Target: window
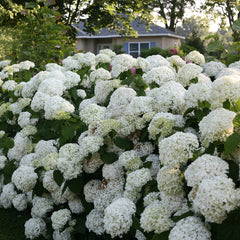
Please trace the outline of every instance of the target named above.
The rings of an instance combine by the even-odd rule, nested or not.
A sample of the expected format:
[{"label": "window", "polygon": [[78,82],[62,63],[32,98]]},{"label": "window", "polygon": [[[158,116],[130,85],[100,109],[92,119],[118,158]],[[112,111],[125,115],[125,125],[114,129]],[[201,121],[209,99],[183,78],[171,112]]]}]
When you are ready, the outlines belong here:
[{"label": "window", "polygon": [[133,56],[134,57],[139,57],[141,52],[146,49],[149,49],[150,47],[150,43],[148,42],[131,42],[133,43],[129,43],[129,54]]}]

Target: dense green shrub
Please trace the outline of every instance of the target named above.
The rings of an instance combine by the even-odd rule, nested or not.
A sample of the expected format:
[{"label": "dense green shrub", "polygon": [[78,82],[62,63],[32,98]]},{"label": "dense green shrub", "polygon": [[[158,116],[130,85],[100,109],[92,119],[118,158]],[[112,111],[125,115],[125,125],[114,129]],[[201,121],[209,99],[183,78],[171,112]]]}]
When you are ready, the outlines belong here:
[{"label": "dense green shrub", "polygon": [[158,47],[154,47],[143,51],[142,50],[141,57],[147,58],[146,57],[154,55],[160,55],[164,57],[168,57],[172,55],[169,51],[168,49],[163,49]]}]

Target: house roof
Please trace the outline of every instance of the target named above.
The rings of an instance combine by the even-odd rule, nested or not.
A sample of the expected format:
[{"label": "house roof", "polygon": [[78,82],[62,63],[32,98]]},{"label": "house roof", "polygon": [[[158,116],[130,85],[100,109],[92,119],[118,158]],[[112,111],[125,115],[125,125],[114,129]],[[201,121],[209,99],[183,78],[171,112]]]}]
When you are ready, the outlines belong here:
[{"label": "house roof", "polygon": [[[185,37],[177,34],[174,32],[155,24],[151,24],[148,29],[145,23],[136,20],[132,22],[132,24],[133,28],[138,32],[138,36],[142,37],[143,36],[167,36],[176,38],[185,39]],[[77,29],[77,33],[76,38],[106,38],[121,37],[123,36],[119,34],[115,31],[104,28],[98,33],[94,35],[88,33],[83,30],[84,28],[84,23],[82,22],[77,23],[79,24],[74,24],[74,27]]]}]

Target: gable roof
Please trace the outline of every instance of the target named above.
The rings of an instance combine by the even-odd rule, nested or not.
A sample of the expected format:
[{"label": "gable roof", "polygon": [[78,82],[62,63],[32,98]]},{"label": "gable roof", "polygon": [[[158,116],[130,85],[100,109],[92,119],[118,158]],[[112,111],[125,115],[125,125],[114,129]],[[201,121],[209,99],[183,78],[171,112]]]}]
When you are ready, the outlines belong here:
[{"label": "gable roof", "polygon": [[[145,36],[167,36],[181,39],[185,39],[185,37],[177,34],[174,32],[155,24],[151,24],[148,30],[146,25],[142,22],[136,20],[132,22],[132,27],[138,32],[138,36],[140,37]],[[84,23],[82,22],[77,23],[79,24],[74,24],[74,26],[77,30],[77,33],[76,38],[107,38],[120,37],[124,37],[116,32],[117,31],[106,29],[108,28],[103,28],[100,32],[94,35],[88,33],[83,30],[84,28]]]}]

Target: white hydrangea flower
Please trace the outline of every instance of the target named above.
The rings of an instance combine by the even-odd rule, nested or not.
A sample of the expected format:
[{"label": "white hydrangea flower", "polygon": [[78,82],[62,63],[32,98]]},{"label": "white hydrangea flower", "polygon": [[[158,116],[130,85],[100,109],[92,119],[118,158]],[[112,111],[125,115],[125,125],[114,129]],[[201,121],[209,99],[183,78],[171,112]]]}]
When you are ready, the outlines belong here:
[{"label": "white hydrangea flower", "polygon": [[2,192],[0,196],[0,204],[2,207],[6,209],[6,208],[10,208],[12,205],[12,201],[17,194],[17,193],[14,188],[14,185],[11,183],[4,185],[2,189]]},{"label": "white hydrangea flower", "polygon": [[234,103],[240,99],[240,82],[239,75],[228,75],[230,76],[225,76],[218,78],[214,81],[212,85],[211,100],[212,108],[222,107],[224,102],[227,100],[228,100],[232,103]]},{"label": "white hydrangea flower", "polygon": [[85,108],[81,110],[79,114],[81,119],[84,123],[88,124],[88,125],[96,121],[104,120],[106,112],[106,108],[98,105],[96,104],[90,104],[85,107]]},{"label": "white hydrangea flower", "polygon": [[94,153],[90,158],[86,158],[83,162],[83,170],[87,173],[93,173],[104,163],[101,159],[100,155],[98,153]]},{"label": "white hydrangea flower", "polygon": [[108,108],[108,112],[110,112],[110,116],[112,117],[116,117],[121,116],[126,112],[126,109],[132,100],[137,94],[133,89],[124,87],[119,87],[121,88],[116,89],[111,96],[109,104],[107,108]]},{"label": "white hydrangea flower", "polygon": [[95,58],[96,62],[96,66],[97,65],[100,63],[110,63],[111,61],[111,56],[108,55],[103,53],[100,53],[96,55],[96,60]]},{"label": "white hydrangea flower", "polygon": [[112,58],[112,57],[116,56],[116,53],[114,52],[110,49],[102,49],[98,52],[101,54],[105,54]]},{"label": "white hydrangea flower", "polygon": [[141,231],[137,230],[135,236],[136,239],[139,240],[146,240],[146,237],[145,236]]},{"label": "white hydrangea flower", "polygon": [[81,99],[85,99],[87,95],[85,90],[81,89],[78,89],[77,92],[78,97],[83,98]]},{"label": "white hydrangea flower", "polygon": [[104,164],[102,170],[102,174],[103,178],[105,178],[107,180],[113,180],[120,179],[123,175],[123,170],[120,164],[119,165],[119,161],[117,161],[111,164]]},{"label": "white hydrangea flower", "polygon": [[53,171],[51,170],[52,171],[47,171],[45,172],[42,180],[43,184],[43,187],[51,193],[52,192],[53,192],[57,191],[59,187],[57,183],[54,181],[53,176]]},{"label": "white hydrangea flower", "polygon": [[22,157],[31,152],[33,147],[30,138],[27,138],[29,137],[25,135],[20,132],[18,132],[14,138],[14,147],[10,149],[9,148],[8,154],[8,158],[11,160],[15,159],[16,160],[20,161]]},{"label": "white hydrangea flower", "polygon": [[81,66],[80,65],[78,61],[71,56],[68,56],[68,57],[62,60],[63,67],[69,70],[76,69],[80,69]]},{"label": "white hydrangea flower", "polygon": [[57,142],[55,140],[51,140],[45,141],[46,140],[41,140],[36,144],[35,149],[35,153],[41,158],[46,157],[48,154],[53,153],[57,153],[57,146],[56,148]]},{"label": "white hydrangea flower", "polygon": [[159,135],[160,139],[162,139],[170,135],[170,134],[175,132],[174,127],[180,128],[184,127],[185,121],[182,115],[174,115],[170,113],[166,113],[162,112],[155,114],[148,127],[149,136],[150,138],[155,140],[158,135]]},{"label": "white hydrangea flower", "polygon": [[225,68],[220,71],[217,75],[216,78],[218,78],[231,75],[239,75],[240,73],[240,69],[234,68],[233,68],[227,67],[229,68]]},{"label": "white hydrangea flower", "polygon": [[119,178],[121,179],[116,179],[108,181],[104,179],[101,183],[100,190],[98,193],[97,197],[94,200],[94,208],[98,210],[102,211],[114,201],[112,200],[118,199],[116,198],[122,197],[123,193],[123,186],[124,182],[123,178]]},{"label": "white hydrangea flower", "polygon": [[146,159],[145,162],[150,162],[152,163],[151,166],[150,170],[151,174],[151,176],[155,179],[160,168],[160,164],[159,155],[154,154],[150,154]]},{"label": "white hydrangea flower", "polygon": [[24,194],[18,194],[13,198],[12,203],[14,207],[15,208],[19,211],[23,211],[27,209],[27,205],[28,201],[26,195]]},{"label": "white hydrangea flower", "polygon": [[53,210],[53,202],[52,200],[47,198],[39,197],[34,197],[32,201],[32,206],[31,213],[32,217],[36,217],[43,218],[45,217],[47,213]]},{"label": "white hydrangea flower", "polygon": [[70,233],[69,229],[65,229],[64,231],[55,230],[53,233],[53,240],[71,240],[71,231]]},{"label": "white hydrangea flower", "polygon": [[151,177],[150,170],[147,168],[143,168],[136,170],[128,174],[127,176],[125,188],[126,190],[131,189],[139,189],[143,187],[146,183],[152,179]]},{"label": "white hydrangea flower", "polygon": [[76,198],[72,200],[70,200],[69,199],[68,204],[70,211],[71,209],[71,212],[75,214],[79,214],[83,212],[84,212],[84,208],[80,199]]},{"label": "white hydrangea flower", "polygon": [[134,115],[141,115],[149,112],[153,112],[153,107],[154,101],[151,97],[143,96],[136,96],[138,97],[134,97],[126,109],[126,113]]},{"label": "white hydrangea flower", "polygon": [[104,233],[105,232],[104,225],[104,212],[94,209],[87,215],[85,224],[87,229],[90,231],[94,232],[95,234],[100,235]]},{"label": "white hydrangea flower", "polygon": [[177,55],[173,55],[173,56],[167,58],[167,59],[172,65],[177,67],[178,68],[179,68],[185,65],[186,63],[181,57]]},{"label": "white hydrangea flower", "polygon": [[114,89],[119,87],[120,85],[120,80],[116,79],[112,80],[106,81],[103,80],[100,80],[96,82],[94,90],[95,97],[97,102],[100,103],[104,103],[108,97]]},{"label": "white hydrangea flower", "polygon": [[127,71],[135,66],[137,62],[137,60],[130,55],[126,54],[120,54],[113,57],[113,58],[111,62],[112,68],[111,73],[113,78],[117,78],[120,74],[121,73]]},{"label": "white hydrangea flower", "polygon": [[158,187],[159,191],[171,196],[177,195],[181,195],[183,192],[183,177],[181,172],[178,167],[166,166],[160,169],[158,173],[157,178]]},{"label": "white hydrangea flower", "polygon": [[20,69],[23,70],[30,70],[30,68],[34,68],[35,66],[34,62],[32,62],[28,60],[21,62],[19,64]]},{"label": "white hydrangea flower", "polygon": [[18,84],[13,80],[7,80],[9,81],[5,81],[2,85],[3,86],[1,86],[4,91],[14,91]]},{"label": "white hydrangea flower", "polygon": [[176,223],[176,224],[170,232],[169,236],[169,240],[211,240],[211,233],[201,221],[199,218],[192,216],[182,219]]},{"label": "white hydrangea flower", "polygon": [[192,51],[185,56],[185,61],[193,62],[194,63],[200,65],[205,63],[205,59],[204,55],[199,52],[195,50],[193,51]]},{"label": "white hydrangea flower", "polygon": [[20,114],[21,111],[30,104],[31,100],[30,98],[19,98],[17,102],[14,103],[9,106],[9,110],[13,112],[13,114]]},{"label": "white hydrangea flower", "polygon": [[53,214],[51,216],[52,226],[54,230],[59,230],[63,228],[65,224],[71,220],[71,212],[67,209],[60,209],[60,210],[53,212]]},{"label": "white hydrangea flower", "polygon": [[207,81],[205,82],[199,82],[195,84],[190,85],[185,95],[185,103],[186,109],[191,108],[198,107],[198,103],[201,102],[206,101],[210,103],[211,102],[212,92],[212,83],[211,81]]},{"label": "white hydrangea flower", "polygon": [[160,201],[161,197],[160,192],[151,192],[145,196],[143,200],[144,202],[144,207],[146,207],[150,205],[151,204],[156,201]]},{"label": "white hydrangea flower", "polygon": [[229,66],[229,68],[233,68],[240,69],[240,61],[238,61],[231,63]]},{"label": "white hydrangea flower", "polygon": [[147,68],[145,70],[146,72],[151,70],[153,68],[162,66],[166,66],[170,67],[171,64],[166,59],[160,55],[151,55],[153,56],[148,56],[146,59],[147,63],[148,61],[148,65]]},{"label": "white hydrangea flower", "polygon": [[148,84],[155,83],[159,85],[160,86],[164,83],[170,81],[175,81],[176,79],[176,75],[175,71],[171,68],[167,66],[161,66],[159,67],[153,68],[149,71],[148,72],[143,74],[143,80]]},{"label": "white hydrangea flower", "polygon": [[229,168],[227,162],[216,156],[214,156],[207,154],[205,154],[200,157],[198,157],[195,161],[190,164],[184,173],[185,178],[187,182],[187,185],[193,187],[200,184],[202,180],[212,178],[210,177],[219,176],[223,176],[227,177],[228,169]]},{"label": "white hydrangea flower", "polygon": [[159,141],[159,157],[161,161],[162,164],[166,166],[168,165],[183,164],[183,165],[187,163],[188,159],[191,159],[193,156],[193,152],[198,149],[199,145],[199,143],[196,135],[189,133],[177,132],[171,136]]},{"label": "white hydrangea flower", "polygon": [[220,62],[211,61],[207,63],[206,63],[202,66],[203,68],[203,72],[209,76],[212,77],[216,77],[219,72],[223,69],[226,68],[225,64],[224,64]]},{"label": "white hydrangea flower", "polygon": [[3,68],[9,65],[10,65],[11,61],[12,60],[2,60],[4,61],[0,61],[0,68]]},{"label": "white hydrangea flower", "polygon": [[209,179],[203,179],[198,188],[196,194],[195,198],[193,200],[193,208],[197,213],[201,213],[205,217],[206,221],[220,224],[226,218],[228,213],[236,208],[239,204],[238,195],[233,182],[231,178],[227,178],[224,176],[217,176]]},{"label": "white hydrangea flower", "polygon": [[48,95],[52,97],[55,96],[62,96],[64,91],[67,89],[65,87],[62,80],[60,79],[53,78],[49,78],[41,82],[40,86],[39,84],[38,92],[41,92]]},{"label": "white hydrangea flower", "polygon": [[136,212],[136,208],[133,202],[126,198],[119,198],[111,203],[105,210],[104,213],[104,217],[103,222],[104,220],[104,228],[108,234],[110,234],[112,238],[119,236],[121,237],[124,234],[128,232],[132,224],[132,215]]},{"label": "white hydrangea flower", "polygon": [[28,112],[22,112],[19,114],[18,121],[18,125],[22,128],[23,128],[28,125],[30,124],[30,122],[31,114]]},{"label": "white hydrangea flower", "polygon": [[153,104],[154,105],[154,109],[158,112],[166,112],[171,111],[174,113],[179,113],[183,112],[185,102],[184,98],[186,91],[182,85],[181,84],[174,81],[169,81],[161,86],[160,88],[155,88],[149,91],[147,91],[147,96],[151,97],[155,100]]},{"label": "white hydrangea flower", "polygon": [[50,97],[50,96],[44,93],[38,92],[34,95],[34,96],[31,103],[31,108],[32,110],[37,112],[43,109],[44,109],[45,104]]},{"label": "white hydrangea flower", "polygon": [[79,53],[74,55],[74,58],[76,58],[82,66],[87,66],[94,67],[96,63],[95,58],[95,54],[91,53],[92,52],[88,52],[86,53]]},{"label": "white hydrangea flower", "polygon": [[59,153],[59,158],[57,162],[57,165],[58,169],[62,172],[65,179],[69,179],[76,178],[78,174],[80,174],[82,171],[82,158],[78,144],[70,143],[68,144],[66,144],[60,148]]},{"label": "white hydrangea flower", "polygon": [[82,154],[82,156],[88,156],[88,154],[92,153],[92,154],[99,151],[100,147],[103,146],[103,138],[99,136],[88,136],[81,138],[81,136],[78,140],[78,141],[80,147],[80,151]]},{"label": "white hydrangea flower", "polygon": [[39,218],[31,218],[27,221],[26,221],[24,226],[25,228],[25,234],[26,238],[33,239],[34,239],[41,236],[41,235],[45,235],[46,229],[46,225],[43,219]]},{"label": "white hydrangea flower", "polygon": [[1,157],[0,155],[0,170],[4,169],[4,168],[6,164],[7,158],[6,157],[2,155]]},{"label": "white hydrangea flower", "polygon": [[76,73],[71,71],[68,71],[64,72],[64,74],[65,78],[63,79],[63,83],[66,89],[70,89],[76,86],[78,86],[78,84],[79,84],[81,80],[79,75]]},{"label": "white hydrangea flower", "polygon": [[145,58],[139,57],[137,59],[136,68],[139,68],[143,70],[143,72],[149,71],[147,70],[150,68],[150,64],[149,63]]},{"label": "white hydrangea flower", "polygon": [[154,201],[154,202],[145,208],[141,215],[140,221],[141,227],[145,232],[149,232],[153,231],[156,233],[161,233],[169,230],[174,224],[170,217],[171,216],[171,212],[166,208],[164,204],[163,204],[159,201]]},{"label": "white hydrangea flower", "polygon": [[201,142],[202,140],[203,145],[207,147],[209,144],[214,142],[215,141],[220,141],[224,142],[227,138],[229,136],[233,133],[233,128],[234,128],[233,124],[233,120],[237,114],[233,112],[223,108],[219,108],[211,112],[200,121],[199,125],[199,129],[201,137]]},{"label": "white hydrangea flower", "polygon": [[45,114],[45,118],[49,120],[56,119],[64,119],[69,118],[69,114],[74,112],[75,109],[73,105],[69,102],[63,98],[58,96],[53,96],[55,97],[49,97],[46,101],[44,106]]},{"label": "white hydrangea flower", "polygon": [[190,64],[185,64],[184,66],[180,68],[177,74],[177,81],[180,83],[185,87],[190,85],[191,84],[191,80],[197,77],[202,71],[203,70],[202,67],[199,66],[193,63],[188,63]]},{"label": "white hydrangea flower", "polygon": [[135,150],[132,150],[124,152],[119,156],[119,164],[124,167],[126,169],[131,171],[139,169],[142,165],[143,164],[141,159]]},{"label": "white hydrangea flower", "polygon": [[101,185],[101,181],[99,180],[91,180],[86,184],[85,184],[84,188],[84,192],[85,200],[88,202],[94,202],[94,199],[97,197],[100,190]]},{"label": "white hydrangea flower", "polygon": [[100,80],[107,80],[111,79],[111,73],[103,68],[98,68],[98,69],[91,72],[89,76],[91,84],[92,83],[94,83]]},{"label": "white hydrangea flower", "polygon": [[38,176],[34,171],[34,168],[29,166],[21,166],[15,170],[12,175],[12,181],[18,189],[24,192],[28,192],[32,190],[37,182]]}]

